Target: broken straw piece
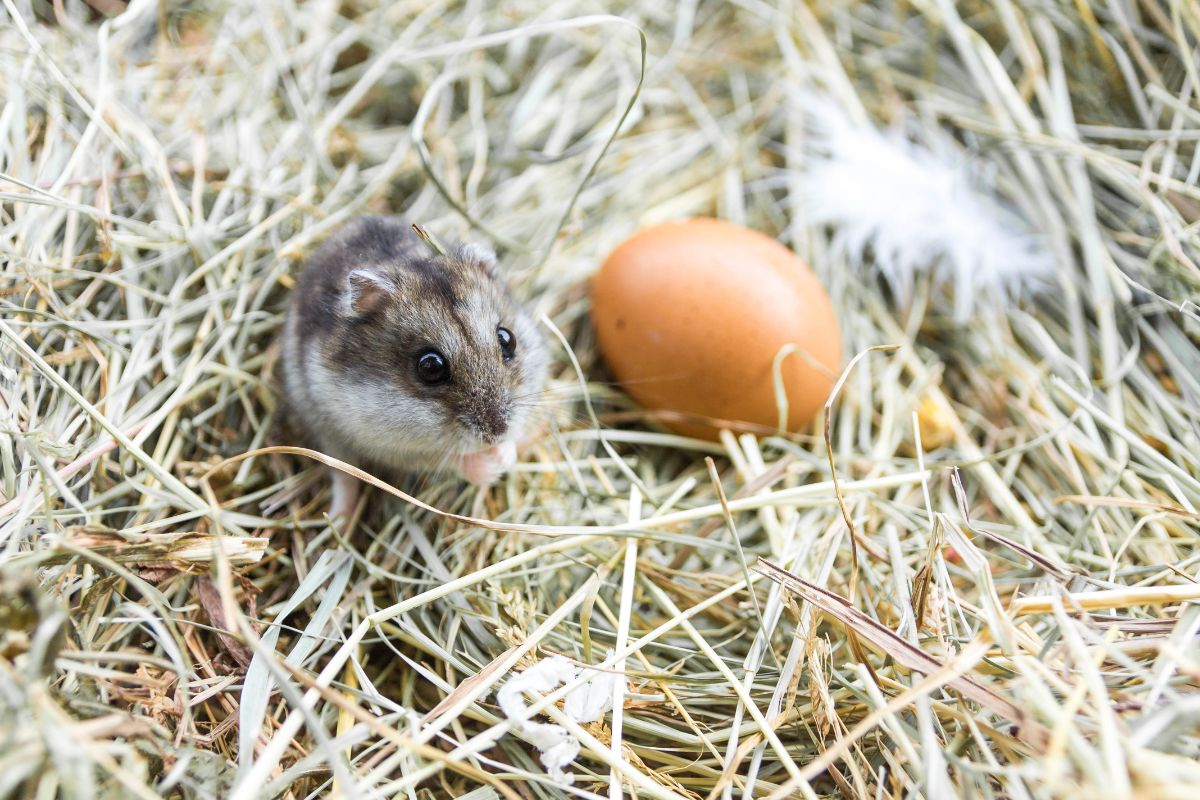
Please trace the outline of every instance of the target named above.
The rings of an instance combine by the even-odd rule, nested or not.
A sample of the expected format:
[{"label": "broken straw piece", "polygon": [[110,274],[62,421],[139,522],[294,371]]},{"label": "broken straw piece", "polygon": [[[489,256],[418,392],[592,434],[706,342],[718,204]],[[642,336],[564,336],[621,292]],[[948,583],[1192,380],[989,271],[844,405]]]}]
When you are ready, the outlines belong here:
[{"label": "broken straw piece", "polygon": [[615,673],[577,667],[565,657],[554,655],[511,677],[497,692],[497,701],[506,717],[514,723],[514,727],[540,751],[540,759],[551,777],[564,783],[572,783],[574,778],[563,770],[578,756],[580,749],[579,741],[560,725],[530,721],[524,694],[529,693],[542,695],[577,679],[585,670],[595,673],[593,677],[567,694],[564,700],[564,713],[579,723],[598,721],[611,707],[614,683],[620,677]]}]

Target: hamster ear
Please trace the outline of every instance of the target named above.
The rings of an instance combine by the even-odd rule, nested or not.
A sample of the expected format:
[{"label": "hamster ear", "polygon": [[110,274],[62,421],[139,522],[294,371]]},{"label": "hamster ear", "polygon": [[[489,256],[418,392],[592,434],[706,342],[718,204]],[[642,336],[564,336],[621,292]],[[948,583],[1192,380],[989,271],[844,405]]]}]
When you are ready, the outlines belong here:
[{"label": "hamster ear", "polygon": [[485,245],[474,243],[468,243],[459,247],[457,251],[457,258],[463,262],[475,264],[490,272],[496,266],[496,252]]},{"label": "hamster ear", "polygon": [[381,306],[390,292],[395,288],[387,277],[371,269],[354,269],[347,276],[342,299],[342,310],[347,316],[358,317],[370,314]]}]

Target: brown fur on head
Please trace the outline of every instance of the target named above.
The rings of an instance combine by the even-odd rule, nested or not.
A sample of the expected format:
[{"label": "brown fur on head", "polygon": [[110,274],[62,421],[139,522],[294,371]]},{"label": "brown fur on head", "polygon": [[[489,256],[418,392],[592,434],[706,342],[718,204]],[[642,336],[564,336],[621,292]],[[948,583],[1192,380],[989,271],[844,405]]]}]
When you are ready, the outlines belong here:
[{"label": "brown fur on head", "polygon": [[444,256],[434,255],[405,222],[395,218],[370,217],[351,222],[316,252],[301,275],[285,326],[282,359],[285,392],[293,416],[299,419],[311,437],[330,454],[352,461],[404,468],[418,467],[518,439],[528,424],[532,407],[545,379],[549,356],[535,322],[496,275],[494,255],[479,246],[465,245]]}]

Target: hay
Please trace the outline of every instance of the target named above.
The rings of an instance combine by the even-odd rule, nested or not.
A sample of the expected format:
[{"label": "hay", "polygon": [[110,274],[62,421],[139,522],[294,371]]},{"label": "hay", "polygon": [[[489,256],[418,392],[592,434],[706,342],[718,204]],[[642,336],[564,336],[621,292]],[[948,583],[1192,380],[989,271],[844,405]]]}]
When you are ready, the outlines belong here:
[{"label": "hay", "polygon": [[[75,797],[618,797],[844,796],[1189,797],[1200,782],[1200,605],[1196,605],[1200,523],[1200,248],[1198,12],[1194,2],[994,2],[635,2],[618,21],[584,2],[249,3],[166,4],[80,3],[5,1],[0,36],[0,224],[3,435],[0,440],[0,796]],[[474,235],[499,245],[507,268],[562,343],[543,432],[512,476],[485,493],[443,477],[411,481],[400,498],[376,489],[354,533],[331,530],[321,515],[329,496],[316,458],[271,451],[273,340],[299,258],[341,221],[367,211],[401,211],[445,242]],[[807,257],[830,289],[856,362],[831,406],[829,435],[728,435],[717,445],[668,435],[605,381],[587,325],[585,279],[608,250],[640,225],[688,214],[718,215],[772,233]],[[1056,283],[1033,299],[956,326],[952,296],[925,280],[894,301],[877,278],[857,274],[793,208],[807,155],[799,92],[823,91],[855,118],[903,126],[916,141],[953,140],[993,171],[1009,202],[1043,231],[1060,265]],[[513,672],[553,655],[626,674],[615,713],[581,726],[555,704],[574,684],[530,700],[536,719],[561,723],[582,743],[573,785],[554,784],[493,697]]]}]

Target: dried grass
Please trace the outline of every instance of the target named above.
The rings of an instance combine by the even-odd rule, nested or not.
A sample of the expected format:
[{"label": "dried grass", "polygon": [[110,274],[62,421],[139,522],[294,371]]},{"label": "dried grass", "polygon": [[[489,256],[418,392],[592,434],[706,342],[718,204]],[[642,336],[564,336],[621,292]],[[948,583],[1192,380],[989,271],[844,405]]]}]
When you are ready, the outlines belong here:
[{"label": "dried grass", "polygon": [[[0,33],[0,371],[0,797],[553,797],[635,797],[1193,797],[1200,780],[1200,308],[1200,117],[1196,4],[1158,0],[1098,2],[637,2],[610,18],[586,2],[249,3],[154,4],[56,3],[5,0]],[[441,239],[489,238],[562,345],[544,432],[506,482],[484,493],[440,477],[374,493],[353,534],[331,530],[322,514],[329,497],[316,456],[271,450],[273,340],[299,258],[342,220],[367,211],[402,212]],[[719,215],[774,234],[808,258],[831,291],[855,362],[830,409],[828,434],[730,433],[718,445],[668,435],[605,381],[586,321],[586,278],[611,247],[643,223],[692,214]],[[1042,229],[1060,265],[1056,285],[1031,300],[955,325],[951,296],[925,281],[898,302],[875,277],[855,274],[792,206],[804,177],[806,124],[795,98],[817,89],[856,117],[904,127],[917,142],[952,137],[997,176],[1009,202]],[[580,727],[554,705],[570,685],[532,703],[583,743],[573,786],[554,785],[492,698],[511,673],[553,653],[628,675],[611,721]]]}]

